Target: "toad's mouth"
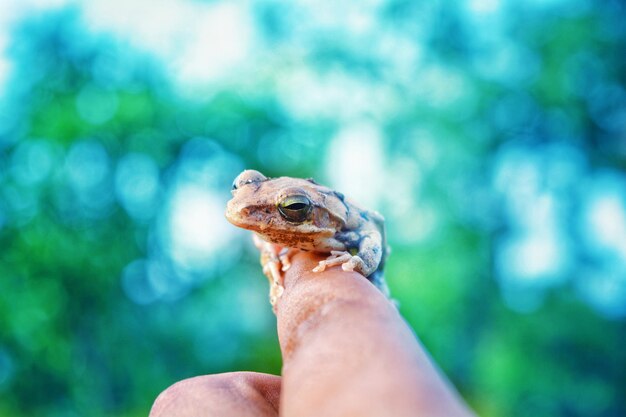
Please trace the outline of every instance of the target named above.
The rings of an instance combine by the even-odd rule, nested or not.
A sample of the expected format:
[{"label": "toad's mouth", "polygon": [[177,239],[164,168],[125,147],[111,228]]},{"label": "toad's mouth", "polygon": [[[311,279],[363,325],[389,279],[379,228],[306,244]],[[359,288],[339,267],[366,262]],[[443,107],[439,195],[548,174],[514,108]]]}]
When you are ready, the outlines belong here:
[{"label": "toad's mouth", "polygon": [[231,203],[232,199],[227,205],[225,216],[230,223],[240,228],[260,233],[264,233],[271,230],[281,228],[277,223],[277,219],[268,214],[267,210],[263,209],[259,209],[252,207],[237,207],[236,203]]},{"label": "toad's mouth", "polygon": [[238,213],[227,209],[225,213],[226,219],[232,224],[237,227],[249,230],[255,230],[259,228],[258,226],[250,222],[246,217],[241,215]]},{"label": "toad's mouth", "polygon": [[226,219],[235,226],[245,228],[249,221],[247,218],[248,217],[245,209],[245,206],[238,202],[233,198],[227,202],[225,214]]}]

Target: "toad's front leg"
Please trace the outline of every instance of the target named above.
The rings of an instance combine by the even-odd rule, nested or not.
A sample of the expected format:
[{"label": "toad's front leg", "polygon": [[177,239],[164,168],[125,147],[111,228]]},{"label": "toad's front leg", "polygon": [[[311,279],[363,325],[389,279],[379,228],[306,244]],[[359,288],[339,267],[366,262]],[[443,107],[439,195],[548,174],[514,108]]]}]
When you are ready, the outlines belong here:
[{"label": "toad's front leg", "polygon": [[318,266],[312,270],[315,272],[322,272],[328,267],[340,265],[344,271],[356,271],[367,277],[377,270],[382,258],[382,235],[376,230],[370,230],[360,234],[353,232],[344,235],[348,247],[359,247],[350,251],[331,251],[331,256],[324,260],[319,262]]},{"label": "toad's front leg", "polygon": [[[326,268],[338,265],[342,265],[342,269],[349,271],[354,270],[354,267],[348,264],[352,261],[353,258],[358,258],[358,256],[353,256],[350,252],[344,251],[331,251],[331,255],[326,259],[319,262],[317,266],[313,270],[313,272],[323,272]],[[344,265],[349,265],[345,269]]]},{"label": "toad's front leg", "polygon": [[284,292],[284,282],[281,270],[286,270],[290,264],[288,257],[288,251],[278,245],[262,240],[258,235],[253,234],[253,242],[260,252],[260,262],[263,268],[263,272],[269,280],[270,286],[269,299],[273,309],[275,309],[275,304]]}]

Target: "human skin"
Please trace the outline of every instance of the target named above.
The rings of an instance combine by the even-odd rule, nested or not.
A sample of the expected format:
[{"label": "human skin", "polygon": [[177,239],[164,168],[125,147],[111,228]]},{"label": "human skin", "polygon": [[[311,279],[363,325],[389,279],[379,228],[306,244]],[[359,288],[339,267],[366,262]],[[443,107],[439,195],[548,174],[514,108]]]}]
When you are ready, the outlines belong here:
[{"label": "human skin", "polygon": [[323,257],[310,253],[300,252],[294,256],[292,266],[285,274],[285,291],[276,306],[277,329],[283,360],[282,377],[250,372],[238,372],[197,377],[178,382],[159,395],[151,410],[150,417],[217,416],[292,416],[427,417],[470,417],[474,415],[439,371],[393,304],[368,281],[356,272],[344,272],[338,266],[317,274],[311,271]]}]

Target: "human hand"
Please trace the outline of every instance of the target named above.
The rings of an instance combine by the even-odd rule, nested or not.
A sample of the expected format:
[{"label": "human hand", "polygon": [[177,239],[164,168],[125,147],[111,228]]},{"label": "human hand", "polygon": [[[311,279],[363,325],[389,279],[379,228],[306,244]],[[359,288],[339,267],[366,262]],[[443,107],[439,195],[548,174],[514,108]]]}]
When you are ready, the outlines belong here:
[{"label": "human hand", "polygon": [[240,372],[202,376],[181,381],[166,390],[157,398],[150,413],[151,417],[224,416],[305,416],[414,417],[472,417],[472,413],[437,369],[391,302],[358,273],[342,271],[337,267],[318,273],[310,272],[321,258],[311,253],[300,252],[294,256],[292,266],[285,274],[285,290],[276,307],[278,335],[283,358],[282,377],[250,372]]}]

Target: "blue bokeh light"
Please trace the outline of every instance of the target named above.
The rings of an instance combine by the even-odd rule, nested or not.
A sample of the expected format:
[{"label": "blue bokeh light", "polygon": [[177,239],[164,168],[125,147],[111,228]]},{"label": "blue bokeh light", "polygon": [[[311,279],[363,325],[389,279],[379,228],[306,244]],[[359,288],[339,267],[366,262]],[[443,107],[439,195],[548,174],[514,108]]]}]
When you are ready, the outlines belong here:
[{"label": "blue bokeh light", "polygon": [[596,173],[590,180],[585,190],[580,227],[583,242],[590,253],[591,257],[605,268],[621,270],[624,279],[626,279],[626,176],[622,173],[606,170]]},{"label": "blue bokeh light", "polygon": [[113,117],[118,107],[118,99],[115,93],[96,85],[90,84],[83,87],[76,98],[76,107],[79,115],[87,122],[98,125],[104,123]]},{"label": "blue bokeh light", "polygon": [[45,180],[52,172],[61,156],[61,151],[51,143],[45,140],[27,140],[21,142],[12,154],[11,170],[13,178],[20,184],[24,186],[33,186]]},{"label": "blue bokeh light", "polygon": [[4,391],[11,381],[15,373],[14,364],[14,360],[5,349],[0,348],[0,392]]},{"label": "blue bokeh light", "polygon": [[[502,235],[495,249],[495,272],[502,286],[504,297],[511,307],[521,311],[531,311],[541,306],[545,289],[562,284],[570,278],[580,260],[579,242],[572,231],[573,209],[578,203],[580,181],[587,176],[588,163],[581,152],[570,145],[555,143],[541,146],[511,145],[502,149],[499,154],[494,171],[494,186],[501,195],[503,206],[503,216],[509,227]],[[521,289],[527,296],[518,298],[511,296],[511,288]]]},{"label": "blue bokeh light", "polygon": [[577,285],[578,292],[581,298],[586,301],[604,316],[610,319],[620,319],[626,317],[626,267],[622,266],[606,264],[585,269],[582,273]]},{"label": "blue bokeh light", "polygon": [[243,168],[239,159],[226,151],[214,141],[206,138],[197,137],[188,141],[182,149],[176,164],[169,173],[163,202],[158,209],[153,237],[149,243],[149,263],[165,266],[169,279],[158,279],[156,269],[150,269],[151,282],[165,294],[177,294],[208,278],[214,277],[219,271],[228,269],[240,256],[241,248],[240,232],[229,225],[224,216],[224,208],[229,195],[217,190],[228,190],[233,179]]},{"label": "blue bokeh light", "polygon": [[122,287],[126,295],[134,302],[141,305],[152,303],[158,299],[158,294],[150,284],[148,276],[148,263],[144,260],[136,260],[125,267],[122,273]]},{"label": "blue bokeh light", "polygon": [[102,144],[94,140],[84,140],[75,142],[69,150],[65,162],[65,171],[68,180],[73,189],[79,193],[83,193],[97,186],[108,178],[110,161],[107,153]]},{"label": "blue bokeh light", "polygon": [[516,234],[507,236],[500,244],[496,261],[496,271],[500,279],[518,281],[522,284],[541,287],[561,282],[569,274],[570,258],[569,249],[566,245],[567,240],[561,235],[548,229],[547,231],[534,231],[518,235]]},{"label": "blue bokeh light", "polygon": [[122,157],[118,162],[115,174],[115,188],[117,197],[120,203],[129,214],[134,218],[141,221],[145,221],[151,218],[155,214],[160,190],[159,169],[154,160],[147,155],[138,153],[129,153]]}]

